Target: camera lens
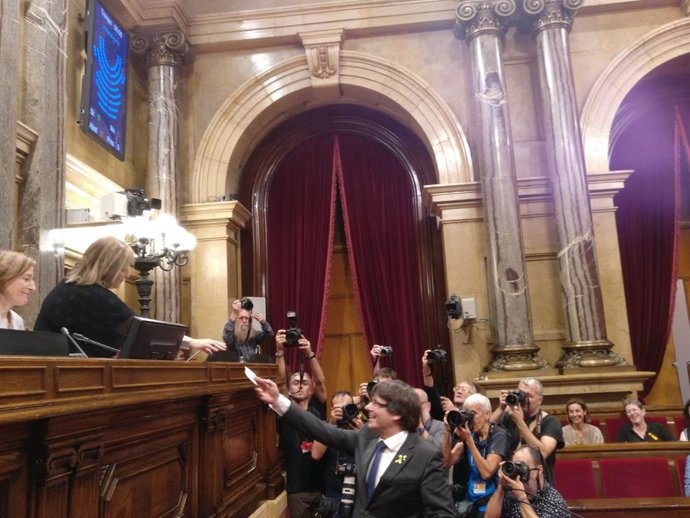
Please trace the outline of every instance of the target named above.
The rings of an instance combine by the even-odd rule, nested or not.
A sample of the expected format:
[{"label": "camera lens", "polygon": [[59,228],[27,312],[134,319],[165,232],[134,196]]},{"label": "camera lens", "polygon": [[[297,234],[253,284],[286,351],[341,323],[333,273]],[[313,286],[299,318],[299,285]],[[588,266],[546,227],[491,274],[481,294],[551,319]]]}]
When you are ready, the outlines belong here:
[{"label": "camera lens", "polygon": [[507,477],[516,480],[519,478],[523,481],[526,481],[529,477],[529,468],[524,462],[520,461],[516,462],[510,461],[505,461],[501,467],[502,473]]}]

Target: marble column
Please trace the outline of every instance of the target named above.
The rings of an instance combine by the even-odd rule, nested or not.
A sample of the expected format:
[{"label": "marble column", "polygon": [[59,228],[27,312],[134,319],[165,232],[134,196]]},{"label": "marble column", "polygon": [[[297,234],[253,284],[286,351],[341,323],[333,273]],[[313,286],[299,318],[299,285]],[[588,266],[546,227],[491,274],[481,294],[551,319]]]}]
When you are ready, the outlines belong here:
[{"label": "marble column", "polygon": [[[31,326],[42,301],[48,293],[63,277],[63,257],[60,251],[52,250],[48,241],[48,230],[64,227],[65,144],[64,139],[66,90],[67,22],[67,5],[65,0],[32,0],[26,3],[23,43],[23,74],[21,85],[23,92],[20,114],[21,120],[39,135],[31,154],[24,163],[22,169],[23,180],[19,195],[19,214],[17,248],[37,259],[35,271],[37,290],[23,309],[23,315],[29,316],[27,324]],[[13,159],[3,164],[8,170]],[[16,127],[13,122],[12,129],[13,135]]]},{"label": "marble column", "polygon": [[[179,111],[176,93],[180,67],[190,61],[191,53],[185,37],[180,30],[170,28],[165,30],[138,34],[133,37],[130,45],[133,52],[145,56],[148,81],[149,111],[149,137],[147,183],[145,190],[147,198],[159,198],[162,202],[160,213],[178,216],[178,200],[180,181],[178,157],[179,125]],[[157,268],[152,272],[154,277],[153,306],[153,317],[157,319],[176,322],[180,320],[181,278],[179,270],[177,266],[167,273]]]},{"label": "marble column", "polygon": [[564,353],[556,365],[565,368],[621,365],[626,362],[610,349],[614,346],[607,338],[600,282],[596,258],[593,226],[582,143],[569,47],[569,34],[575,13],[584,0],[522,0],[520,25],[528,28],[535,34],[538,52],[540,91],[542,99],[547,143],[548,164],[552,181],[554,207],[559,243],[558,255],[561,277],[561,284],[567,327],[567,338],[563,347]]},{"label": "marble column", "polygon": [[515,11],[516,6],[514,0],[466,0],[458,5],[455,32],[456,36],[467,41],[470,48],[474,94],[481,127],[480,173],[483,196],[485,226],[487,233],[487,263],[492,329],[495,343],[492,351],[495,356],[487,368],[491,371],[514,371],[547,368],[547,363],[538,354],[539,349],[533,342],[525,261],[523,248],[510,119],[502,58],[502,38],[507,20]]},{"label": "marble column", "polygon": [[15,213],[17,192],[17,183],[15,179],[15,169],[8,166],[14,163],[16,136],[18,77],[18,55],[21,49],[18,43],[18,32],[19,2],[15,0],[2,0],[0,14],[0,70],[4,71],[0,77],[0,106],[4,107],[0,113],[0,163],[7,165],[0,169],[0,183],[3,187],[0,191],[0,219],[3,223],[0,227],[0,251],[14,248],[16,237],[14,233],[16,217]]}]

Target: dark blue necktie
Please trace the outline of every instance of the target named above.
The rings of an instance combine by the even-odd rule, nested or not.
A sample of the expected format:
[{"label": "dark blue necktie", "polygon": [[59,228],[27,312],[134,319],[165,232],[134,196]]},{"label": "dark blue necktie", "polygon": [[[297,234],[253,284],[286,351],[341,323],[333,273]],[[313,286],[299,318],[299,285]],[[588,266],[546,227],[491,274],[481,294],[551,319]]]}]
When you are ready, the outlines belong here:
[{"label": "dark blue necktie", "polygon": [[381,456],[386,447],[385,443],[383,441],[379,441],[376,447],[374,455],[371,462],[369,472],[366,480],[366,484],[367,498],[369,499],[373,493],[376,485],[376,478],[380,462]]}]

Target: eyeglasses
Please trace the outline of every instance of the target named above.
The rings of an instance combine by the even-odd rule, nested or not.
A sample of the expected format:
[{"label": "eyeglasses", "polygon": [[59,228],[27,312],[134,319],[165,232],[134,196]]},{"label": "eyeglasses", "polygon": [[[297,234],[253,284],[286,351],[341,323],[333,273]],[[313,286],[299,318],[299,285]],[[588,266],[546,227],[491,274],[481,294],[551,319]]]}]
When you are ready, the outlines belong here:
[{"label": "eyeglasses", "polygon": [[380,402],[375,400],[371,400],[371,404],[379,408],[385,408],[389,405],[388,404],[387,402],[383,403]]}]

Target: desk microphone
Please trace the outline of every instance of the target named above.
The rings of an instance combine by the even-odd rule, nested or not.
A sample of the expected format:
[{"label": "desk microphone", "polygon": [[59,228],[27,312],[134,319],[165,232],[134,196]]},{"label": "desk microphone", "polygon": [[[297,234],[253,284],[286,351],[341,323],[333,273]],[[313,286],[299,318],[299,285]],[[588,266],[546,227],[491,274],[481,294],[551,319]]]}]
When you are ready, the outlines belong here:
[{"label": "desk microphone", "polygon": [[74,347],[79,352],[74,354],[79,357],[88,358],[87,354],[84,351],[74,339],[70,334],[66,327],[61,327],[60,332],[68,338],[69,341]]},{"label": "desk microphone", "polygon": [[119,353],[119,350],[110,346],[101,343],[93,340],[78,333],[74,333],[73,336],[75,339],[85,343],[99,347],[110,352]]}]

